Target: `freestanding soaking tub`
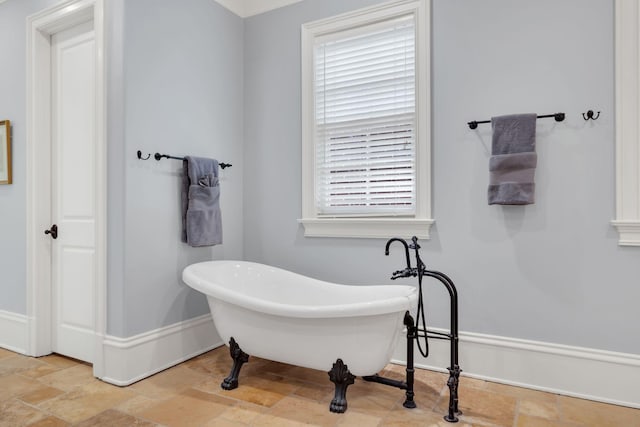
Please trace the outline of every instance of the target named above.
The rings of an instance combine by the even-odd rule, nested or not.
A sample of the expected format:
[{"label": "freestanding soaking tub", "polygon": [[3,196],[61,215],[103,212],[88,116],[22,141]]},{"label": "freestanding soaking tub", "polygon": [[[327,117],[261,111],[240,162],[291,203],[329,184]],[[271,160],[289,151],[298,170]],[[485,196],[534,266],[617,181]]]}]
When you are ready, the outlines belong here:
[{"label": "freestanding soaking tub", "polygon": [[[208,261],[187,266],[183,272],[183,279],[186,284],[206,295],[217,331],[223,340],[231,346],[232,356],[234,351],[271,360],[318,370],[341,369],[358,376],[369,376],[377,373],[390,361],[406,312],[416,307],[418,296],[416,287],[403,285],[351,286],[329,283],[270,266],[242,261]],[[238,365],[234,384],[227,384],[226,388],[235,388],[242,360]],[[333,412],[344,412],[339,408],[332,408]],[[338,396],[338,386],[336,382],[336,396]]]}]

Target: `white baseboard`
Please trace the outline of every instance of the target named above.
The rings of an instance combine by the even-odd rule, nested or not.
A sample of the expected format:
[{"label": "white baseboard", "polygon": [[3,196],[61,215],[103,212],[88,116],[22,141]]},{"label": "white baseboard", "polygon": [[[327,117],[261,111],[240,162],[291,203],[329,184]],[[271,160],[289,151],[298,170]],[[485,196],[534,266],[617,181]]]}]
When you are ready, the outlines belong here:
[{"label": "white baseboard", "polygon": [[104,366],[100,379],[109,383],[120,386],[126,386],[224,344],[216,332],[210,313],[196,318],[127,338],[107,336],[103,342]]},{"label": "white baseboard", "polygon": [[[459,364],[465,376],[511,385],[636,408],[640,408],[640,355],[620,353],[548,343],[465,332],[460,334],[459,349]],[[445,372],[449,364],[449,341],[429,340],[430,353],[428,358],[422,358],[416,347],[415,355],[415,367]],[[406,364],[406,338],[402,337],[398,344],[392,363]],[[447,331],[434,329],[443,332]]]},{"label": "white baseboard", "polygon": [[0,310],[0,347],[22,354],[27,354],[28,342],[28,325],[27,316],[15,313]]}]

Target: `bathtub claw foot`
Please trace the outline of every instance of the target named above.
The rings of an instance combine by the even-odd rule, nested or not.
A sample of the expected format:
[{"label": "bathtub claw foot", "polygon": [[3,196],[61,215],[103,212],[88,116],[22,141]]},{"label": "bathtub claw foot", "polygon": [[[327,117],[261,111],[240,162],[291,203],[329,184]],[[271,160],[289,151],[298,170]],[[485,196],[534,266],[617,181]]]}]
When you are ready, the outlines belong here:
[{"label": "bathtub claw foot", "polygon": [[347,409],[346,391],[348,386],[354,383],[355,377],[348,369],[348,368],[341,359],[337,359],[336,363],[334,363],[332,369],[328,372],[330,379],[335,385],[335,394],[330,406],[330,411],[336,413],[344,413]]},{"label": "bathtub claw foot", "polygon": [[225,390],[232,390],[238,387],[238,379],[241,367],[244,363],[248,362],[249,355],[243,352],[240,348],[233,337],[232,337],[229,344],[230,350],[230,355],[234,362],[229,376],[225,378],[221,384],[221,388]]}]

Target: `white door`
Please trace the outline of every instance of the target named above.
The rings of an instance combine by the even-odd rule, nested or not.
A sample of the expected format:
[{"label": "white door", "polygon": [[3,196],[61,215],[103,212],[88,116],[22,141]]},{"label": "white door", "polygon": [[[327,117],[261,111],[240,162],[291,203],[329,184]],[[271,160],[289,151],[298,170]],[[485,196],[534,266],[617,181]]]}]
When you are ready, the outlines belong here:
[{"label": "white door", "polygon": [[92,22],[86,22],[52,36],[51,62],[52,76],[52,120],[51,124],[52,134],[52,218],[57,227],[57,238],[52,241],[52,348],[54,352],[89,362],[93,361],[95,318],[94,292],[96,276],[96,158],[96,139],[95,116],[96,107],[95,80],[95,40]]}]

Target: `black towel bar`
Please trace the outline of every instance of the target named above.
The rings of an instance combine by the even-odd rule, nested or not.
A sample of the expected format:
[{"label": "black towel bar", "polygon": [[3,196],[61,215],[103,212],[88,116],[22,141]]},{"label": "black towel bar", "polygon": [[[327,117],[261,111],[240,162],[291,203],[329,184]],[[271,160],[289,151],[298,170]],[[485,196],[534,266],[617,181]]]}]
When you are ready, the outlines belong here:
[{"label": "black towel bar", "polygon": [[[154,155],[155,160],[159,161],[163,158],[181,160],[185,160],[185,158],[183,157],[178,157],[165,154],[161,154],[156,152]],[[138,149],[137,154],[138,159],[145,160],[149,159],[150,155],[147,155],[147,157],[142,157],[142,152]],[[224,169],[233,165],[231,164],[230,164],[222,162],[223,163],[219,163],[220,168]]]},{"label": "black towel bar", "polygon": [[[543,118],[549,118],[553,117],[557,123],[558,122],[564,121],[565,117],[565,113],[554,113],[556,114],[538,115],[537,117],[538,119]],[[467,123],[470,129],[476,129],[478,126],[478,124],[486,123],[490,123],[492,121],[490,120],[484,120],[482,121],[472,121]]]}]

